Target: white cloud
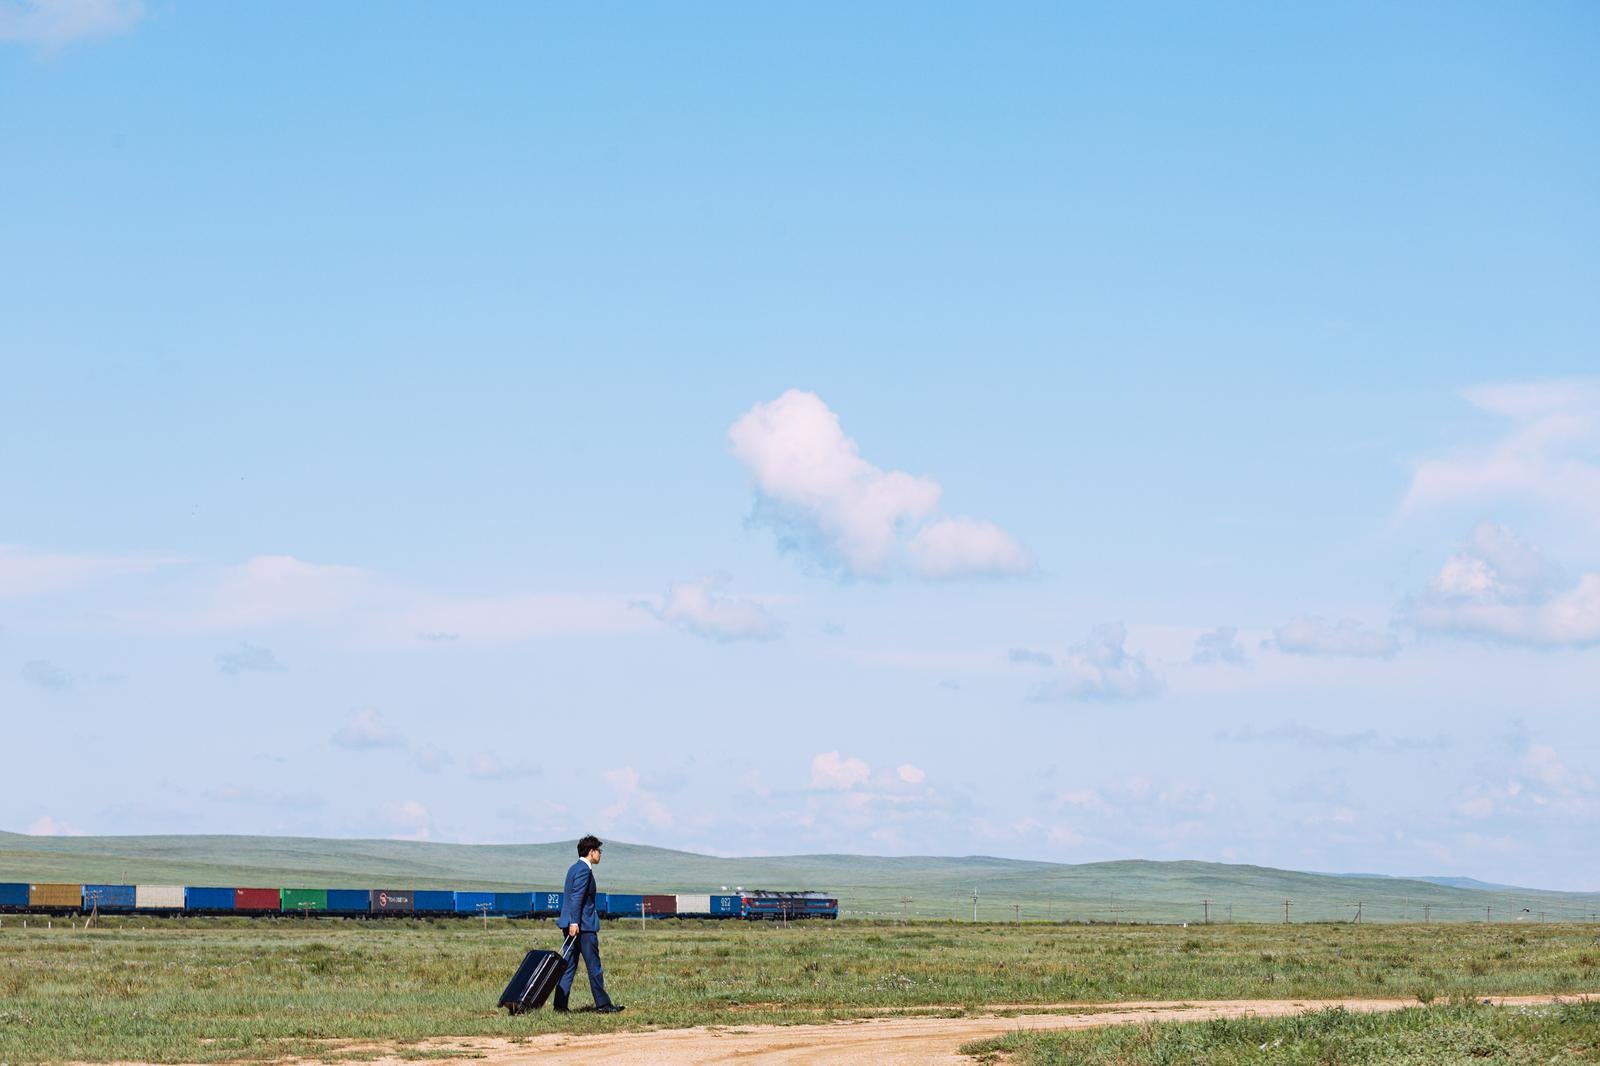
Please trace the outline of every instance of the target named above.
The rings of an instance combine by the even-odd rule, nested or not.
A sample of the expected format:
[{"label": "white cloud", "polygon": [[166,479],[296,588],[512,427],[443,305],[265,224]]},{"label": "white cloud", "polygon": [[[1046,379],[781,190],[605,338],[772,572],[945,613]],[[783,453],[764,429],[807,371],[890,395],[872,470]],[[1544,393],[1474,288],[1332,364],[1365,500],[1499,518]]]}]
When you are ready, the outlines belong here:
[{"label": "white cloud", "polygon": [[1399,639],[1392,634],[1374,631],[1351,619],[1330,622],[1318,616],[1300,616],[1275,629],[1272,640],[1263,642],[1263,646],[1274,648],[1283,653],[1307,656],[1344,656],[1362,658],[1390,658],[1400,649]]},{"label": "white cloud", "polygon": [[84,831],[76,827],[57,820],[50,815],[44,815],[33,821],[25,830],[26,834],[34,836],[81,836],[86,835]]},{"label": "white cloud", "polygon": [[393,830],[392,839],[425,840],[431,836],[432,822],[430,813],[424,805],[414,799],[387,803],[383,809],[384,818]]},{"label": "white cloud", "polygon": [[972,576],[1000,576],[1024,574],[1032,568],[1032,561],[1021,545],[994,523],[963,518],[947,518],[932,522],[918,530],[908,541],[906,548],[912,568],[918,573],[928,577],[945,579]]},{"label": "white cloud", "polygon": [[1197,664],[1225,663],[1235,665],[1244,665],[1249,663],[1238,637],[1238,630],[1233,627],[1219,627],[1200,635],[1196,640],[1191,661]]},{"label": "white cloud", "polygon": [[1419,462],[1398,513],[1403,517],[1440,507],[1500,500],[1529,500],[1600,523],[1600,380],[1575,380],[1494,385],[1464,390],[1463,397],[1475,407],[1510,421],[1510,429],[1487,447]]},{"label": "white cloud", "polygon": [[1049,667],[1055,665],[1055,658],[1047,652],[1024,648],[1011,648],[1008,654],[1008,661],[1015,664]]},{"label": "white cloud", "polygon": [[719,578],[700,582],[680,582],[669,585],[662,604],[644,603],[644,607],[659,619],[695,635],[723,642],[746,640],[770,640],[779,636],[778,622],[765,607],[756,601],[725,596],[718,591],[726,582]]},{"label": "white cloud", "polygon": [[1060,676],[1037,689],[1034,698],[1038,700],[1077,700],[1122,701],[1154,697],[1164,691],[1165,683],[1138,654],[1131,654],[1125,649],[1126,629],[1121,623],[1094,626],[1084,644],[1074,647],[1064,657]]},{"label": "white cloud", "polygon": [[1467,545],[1448,560],[1426,590],[1412,604],[1407,617],[1420,631],[1481,637],[1540,647],[1583,646],[1600,643],[1600,574],[1586,574],[1575,583],[1565,583],[1558,568],[1504,527],[1484,522],[1475,529]]},{"label": "white cloud", "polygon": [[413,760],[418,769],[426,773],[436,773],[452,762],[452,758],[447,751],[435,745],[425,744],[413,749]]},{"label": "white cloud", "polygon": [[216,660],[220,669],[225,673],[236,675],[246,672],[283,672],[287,669],[269,648],[254,646],[243,642],[238,649],[218,656]]},{"label": "white cloud", "polygon": [[111,578],[149,573],[181,561],[174,557],[152,556],[90,556],[28,552],[19,547],[0,545],[0,599],[15,599],[53,594]]},{"label": "white cloud", "polygon": [[816,755],[811,762],[810,781],[811,787],[817,789],[849,789],[868,780],[871,774],[870,765],[858,758],[842,758],[837,750]]},{"label": "white cloud", "polygon": [[784,547],[805,549],[824,566],[850,575],[884,577],[902,569],[933,578],[1013,575],[1032,567],[1024,551],[1008,534],[990,522],[936,515],[943,488],[932,479],[880,468],[860,457],[856,441],[846,436],[837,417],[816,394],[791,389],[769,403],[758,403],[730,427],[729,436],[735,455],[753,475],[761,500],[757,515],[775,528]]},{"label": "white cloud", "polygon": [[370,707],[358,711],[333,735],[333,741],[337,746],[352,750],[368,750],[401,746],[401,738],[384,724],[379,713]]},{"label": "white cloud", "polygon": [[1569,766],[1551,745],[1531,743],[1519,738],[1515,747],[1515,758],[1483,771],[1479,780],[1470,783],[1453,808],[1458,815],[1478,821],[1505,818],[1540,820],[1547,819],[1589,821],[1600,815],[1600,787],[1592,776]]},{"label": "white cloud", "polygon": [[0,0],[0,41],[13,41],[50,47],[59,46],[78,39],[115,33],[127,29],[144,16],[143,0]]},{"label": "white cloud", "polygon": [[355,567],[307,563],[288,555],[261,555],[240,566],[228,567],[213,591],[211,604],[194,620],[197,628],[209,631],[227,631],[330,616],[349,608],[366,590],[370,580],[366,572]]},{"label": "white cloud", "polygon": [[505,761],[494,755],[486,752],[480,752],[467,761],[466,773],[472,777],[485,780],[510,780],[530,778],[542,772],[536,764],[523,760]]},{"label": "white cloud", "polygon": [[896,775],[899,781],[906,784],[922,784],[926,778],[926,772],[908,762],[897,767]]},{"label": "white cloud", "polygon": [[613,790],[613,803],[603,810],[600,817],[604,824],[614,824],[620,820],[632,818],[658,830],[669,829],[674,823],[674,817],[655,793],[642,787],[639,773],[630,766],[608,770],[604,777]]}]

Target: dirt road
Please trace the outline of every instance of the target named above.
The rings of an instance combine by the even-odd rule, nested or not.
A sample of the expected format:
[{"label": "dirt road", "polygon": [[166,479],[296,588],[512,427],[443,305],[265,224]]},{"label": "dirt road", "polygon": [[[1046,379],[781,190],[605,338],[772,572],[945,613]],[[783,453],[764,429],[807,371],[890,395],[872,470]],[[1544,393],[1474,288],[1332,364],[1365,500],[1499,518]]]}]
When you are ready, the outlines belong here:
[{"label": "dirt road", "polygon": [[[466,1040],[447,1043],[477,1057],[452,1061],[490,1066],[639,1063],[654,1066],[688,1066],[706,1063],[758,1064],[762,1066],[872,1063],[876,1066],[973,1065],[958,1049],[967,1042],[999,1036],[1019,1029],[1071,1029],[1161,1021],[1283,1016],[1337,1006],[1360,1012],[1390,1011],[1419,1006],[1415,999],[1303,999],[1036,1005],[990,1008],[1032,1012],[1006,1016],[994,1014],[962,1017],[886,1017],[863,1021],[787,1026],[715,1027],[581,1036],[554,1034],[515,1044],[498,1040]],[[1600,998],[1598,993],[1584,995],[1487,997],[1501,1005],[1532,1005]]]}]

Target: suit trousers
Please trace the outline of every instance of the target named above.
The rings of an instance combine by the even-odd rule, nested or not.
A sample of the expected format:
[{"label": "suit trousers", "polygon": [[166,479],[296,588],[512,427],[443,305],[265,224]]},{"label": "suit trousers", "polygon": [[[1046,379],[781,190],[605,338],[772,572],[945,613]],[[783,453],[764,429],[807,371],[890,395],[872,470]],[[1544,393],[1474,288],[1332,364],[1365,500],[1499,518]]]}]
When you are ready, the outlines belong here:
[{"label": "suit trousers", "polygon": [[567,956],[565,968],[558,984],[556,996],[556,1005],[565,1006],[577,973],[578,959],[581,954],[587,974],[595,1007],[610,1006],[611,1000],[604,986],[603,974],[598,944],[598,934],[593,932],[580,932],[575,950]]}]

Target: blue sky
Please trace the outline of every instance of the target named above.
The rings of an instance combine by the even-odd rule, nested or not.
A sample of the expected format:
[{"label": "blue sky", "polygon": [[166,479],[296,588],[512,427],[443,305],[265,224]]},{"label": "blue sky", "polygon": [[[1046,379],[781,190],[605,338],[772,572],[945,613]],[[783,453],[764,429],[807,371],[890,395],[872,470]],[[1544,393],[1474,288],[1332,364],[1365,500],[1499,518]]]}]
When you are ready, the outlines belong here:
[{"label": "blue sky", "polygon": [[0,681],[0,804],[6,829],[60,833],[226,831],[520,842],[599,834],[719,853],[989,853],[1067,861],[1182,857],[1331,870],[1448,873],[1566,888],[1600,888],[1600,724],[1600,239],[1599,14],[1591,4],[1300,7],[1069,5],[678,6],[183,4],[153,0],[0,1]]}]

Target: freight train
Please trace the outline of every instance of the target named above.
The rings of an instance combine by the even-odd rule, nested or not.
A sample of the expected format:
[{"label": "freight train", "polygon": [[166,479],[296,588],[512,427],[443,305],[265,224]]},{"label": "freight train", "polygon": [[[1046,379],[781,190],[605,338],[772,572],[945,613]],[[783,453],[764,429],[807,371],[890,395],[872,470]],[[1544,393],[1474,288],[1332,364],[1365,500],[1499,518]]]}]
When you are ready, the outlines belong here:
[{"label": "freight train", "polygon": [[[0,883],[0,913],[63,915],[93,913],[162,916],[193,915],[376,917],[463,917],[554,918],[561,909],[562,892],[506,892],[403,889],[271,888],[71,883]],[[596,893],[596,908],[601,918],[716,918],[754,920],[838,919],[838,899],[821,892],[748,890],[733,894],[652,894]]]}]

